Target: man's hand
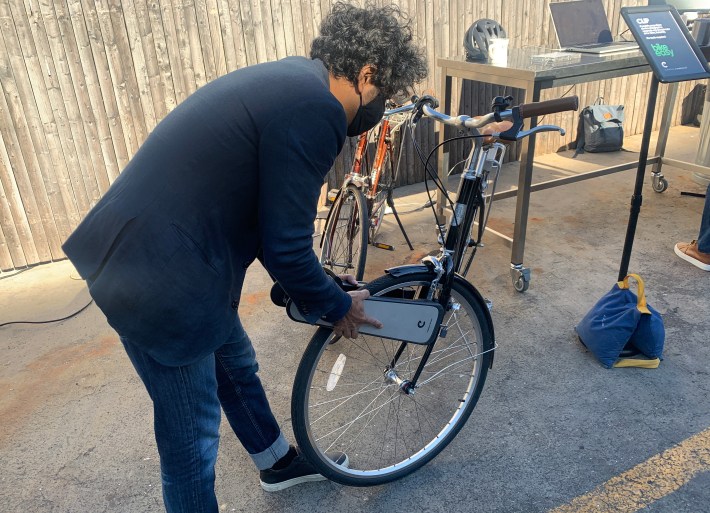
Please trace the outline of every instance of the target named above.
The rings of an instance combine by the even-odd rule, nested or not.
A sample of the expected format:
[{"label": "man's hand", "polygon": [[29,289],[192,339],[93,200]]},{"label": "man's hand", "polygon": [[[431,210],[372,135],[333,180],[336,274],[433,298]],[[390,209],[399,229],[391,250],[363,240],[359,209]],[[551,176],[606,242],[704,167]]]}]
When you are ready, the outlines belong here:
[{"label": "man's hand", "polygon": [[[481,130],[481,134],[485,135],[489,135],[495,133],[501,133],[507,130],[513,126],[512,122],[508,120],[504,120],[500,122],[494,122],[487,125]],[[497,141],[503,143],[509,143],[512,141],[499,140],[489,136],[483,138],[483,144],[489,144]]]},{"label": "man's hand", "polygon": [[341,274],[337,276],[342,280],[342,281],[350,284],[356,286],[360,285],[359,284],[354,275],[348,274]]},{"label": "man's hand", "polygon": [[334,335],[345,337],[349,339],[357,339],[359,326],[363,324],[369,324],[379,329],[383,326],[381,322],[376,319],[370,317],[365,314],[364,306],[364,302],[370,295],[368,290],[363,289],[355,291],[348,292],[352,299],[351,308],[345,316],[334,324]]}]

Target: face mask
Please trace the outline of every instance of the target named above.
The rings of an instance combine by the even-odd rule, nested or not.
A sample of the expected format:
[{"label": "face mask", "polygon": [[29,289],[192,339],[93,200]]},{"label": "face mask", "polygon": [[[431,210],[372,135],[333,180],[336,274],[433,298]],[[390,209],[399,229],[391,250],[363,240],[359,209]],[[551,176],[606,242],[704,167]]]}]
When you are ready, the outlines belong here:
[{"label": "face mask", "polygon": [[351,137],[359,135],[373,128],[381,120],[385,110],[385,97],[380,93],[377,97],[364,106],[361,104],[354,118],[347,128],[347,135]]}]

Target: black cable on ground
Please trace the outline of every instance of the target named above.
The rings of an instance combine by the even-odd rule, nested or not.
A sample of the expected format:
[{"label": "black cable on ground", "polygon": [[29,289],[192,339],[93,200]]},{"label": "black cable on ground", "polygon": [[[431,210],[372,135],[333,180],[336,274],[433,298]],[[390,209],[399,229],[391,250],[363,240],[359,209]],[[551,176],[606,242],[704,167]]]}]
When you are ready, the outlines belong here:
[{"label": "black cable on ground", "polygon": [[12,274],[5,276],[0,276],[0,280],[8,279],[14,277],[18,275],[33,268],[29,267],[27,267],[19,270],[18,270]]},{"label": "black cable on ground", "polygon": [[0,324],[0,328],[1,327],[14,324],[44,324],[63,321],[71,318],[79,314],[88,308],[93,302],[94,302],[92,298],[87,304],[77,311],[71,314],[61,318],[43,321],[13,321]]}]

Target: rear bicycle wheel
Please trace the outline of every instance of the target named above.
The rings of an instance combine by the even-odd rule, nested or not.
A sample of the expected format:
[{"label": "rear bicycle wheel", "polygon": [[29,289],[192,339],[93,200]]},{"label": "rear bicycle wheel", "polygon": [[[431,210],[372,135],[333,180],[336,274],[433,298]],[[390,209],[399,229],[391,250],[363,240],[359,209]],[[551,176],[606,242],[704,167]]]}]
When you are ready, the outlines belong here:
[{"label": "rear bicycle wheel", "polygon": [[341,193],[337,201],[333,204],[325,230],[320,259],[321,264],[337,274],[353,274],[357,280],[363,280],[366,258],[368,233],[366,228],[368,216],[364,195],[355,185],[348,185]]},{"label": "rear bicycle wheel", "polygon": [[[292,418],[295,437],[301,449],[321,474],[338,483],[354,486],[378,485],[404,477],[428,462],[450,443],[469,418],[481,393],[492,358],[493,341],[492,328],[480,302],[462,278],[456,278],[443,324],[447,327],[447,336],[438,338],[418,381],[414,394],[406,394],[401,386],[402,382],[412,378],[427,347],[362,334],[355,340],[340,339],[333,343],[332,330],[319,327],[304,353],[295,378],[292,401]],[[384,276],[367,285],[372,295],[412,299],[425,296],[431,285],[432,275],[426,272],[400,277]],[[347,452],[349,459],[349,467],[337,465],[325,455],[336,451]]]},{"label": "rear bicycle wheel", "polygon": [[373,199],[368,200],[368,211],[370,212],[369,221],[369,243],[374,244],[378,233],[381,227],[388,206],[387,202],[388,196],[394,186],[394,176],[392,167],[392,163],[389,152],[387,152],[384,159],[381,176],[378,184],[377,191]]}]

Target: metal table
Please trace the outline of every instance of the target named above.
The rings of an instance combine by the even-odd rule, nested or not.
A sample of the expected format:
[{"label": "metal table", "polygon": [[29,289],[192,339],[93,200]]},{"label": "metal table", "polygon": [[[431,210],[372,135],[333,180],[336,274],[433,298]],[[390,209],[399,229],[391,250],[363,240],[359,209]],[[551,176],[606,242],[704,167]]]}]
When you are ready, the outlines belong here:
[{"label": "metal table", "polygon": [[[678,83],[673,83],[669,85],[668,91],[661,116],[661,127],[656,147],[656,155],[653,160],[654,166],[653,170],[654,186],[655,186],[659,176],[662,186],[665,182],[661,174],[662,165],[667,164],[688,171],[692,172],[692,178],[695,182],[707,187],[710,182],[710,168],[703,165],[690,163],[668,158],[664,156],[668,138],[668,130],[671,120],[678,90]],[[700,47],[706,59],[710,62],[710,46]],[[707,86],[710,87],[710,79]],[[703,132],[701,127],[701,137]],[[659,188],[653,187],[658,191]]]},{"label": "metal table", "polygon": [[[507,64],[503,65],[481,62],[469,62],[462,58],[438,58],[437,64],[441,70],[442,109],[444,113],[451,114],[452,77],[522,89],[522,102],[535,102],[540,100],[540,94],[543,89],[608,79],[649,72],[650,68],[641,51],[604,56],[582,55],[579,61],[557,64],[532,64],[532,56],[551,52],[554,50],[537,48],[519,49],[510,48],[508,54]],[[517,291],[527,290],[530,280],[530,269],[523,266],[523,260],[530,196],[532,192],[592,178],[637,167],[638,161],[631,162],[563,178],[547,181],[533,185],[532,180],[535,140],[535,134],[523,140],[520,161],[520,168],[517,188],[495,194],[493,200],[517,196],[513,238],[502,236],[512,243],[511,268],[511,279]],[[441,180],[445,179],[448,167],[448,152],[442,145],[438,157],[438,170]],[[444,201],[440,191],[437,203],[437,213],[440,219],[444,218]],[[537,124],[537,118],[531,118],[526,123],[526,129]],[[663,180],[660,172],[654,181]],[[647,162],[654,164],[658,156]],[[660,130],[667,131],[668,127],[662,125]]]}]

